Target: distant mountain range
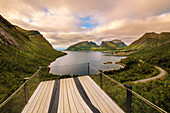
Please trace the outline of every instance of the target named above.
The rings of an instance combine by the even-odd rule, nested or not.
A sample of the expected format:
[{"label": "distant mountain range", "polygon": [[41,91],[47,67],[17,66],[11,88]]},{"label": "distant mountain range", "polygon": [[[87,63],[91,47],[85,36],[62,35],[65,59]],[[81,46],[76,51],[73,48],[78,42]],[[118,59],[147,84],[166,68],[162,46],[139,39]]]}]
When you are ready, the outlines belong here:
[{"label": "distant mountain range", "polygon": [[127,46],[125,43],[120,40],[114,40],[110,41],[102,41],[100,45],[98,45],[94,42],[90,41],[91,42],[87,41],[80,42],[71,46],[66,49],[66,50],[73,51],[86,51],[90,50],[95,51],[102,51],[111,50],[122,49]]},{"label": "distant mountain range", "polygon": [[154,47],[157,47],[165,44],[170,43],[170,32],[163,32],[159,34],[152,32],[150,33],[145,33],[142,37],[137,40],[133,42],[128,46],[125,43],[120,40],[104,41],[102,41],[100,45],[95,44],[97,43],[91,42],[86,41],[80,42],[69,47],[65,50],[74,51],[113,51],[114,55],[125,55],[136,52],[137,51],[142,49],[146,49]]}]

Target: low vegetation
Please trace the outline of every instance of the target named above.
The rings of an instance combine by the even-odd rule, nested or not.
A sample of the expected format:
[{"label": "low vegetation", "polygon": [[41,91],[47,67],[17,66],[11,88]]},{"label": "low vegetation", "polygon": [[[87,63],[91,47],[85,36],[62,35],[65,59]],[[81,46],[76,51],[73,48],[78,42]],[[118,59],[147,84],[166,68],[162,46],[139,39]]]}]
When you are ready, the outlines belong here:
[{"label": "low vegetation", "polygon": [[[170,112],[170,101],[169,103],[170,97],[169,93],[170,89],[170,85],[169,87],[170,81],[170,75],[169,77],[170,69],[170,50],[170,44],[166,44],[159,47],[147,49],[145,50],[141,50],[137,53],[131,54],[128,58],[124,59],[121,63],[123,63],[127,66],[123,69],[121,69],[113,71],[108,71],[104,73],[108,75],[112,78],[122,83],[123,84],[130,84],[135,92],[136,92],[155,104],[168,112]],[[103,88],[108,95],[123,109],[125,110],[126,99],[125,94],[126,96],[126,91],[119,86],[104,77],[103,80]],[[152,65],[156,65],[162,68],[167,71],[168,74],[164,77],[158,80],[155,80],[144,83],[138,83],[136,84],[132,82],[134,80],[143,79],[143,77],[146,78],[153,76],[155,76],[153,73],[155,69],[154,69]],[[137,98],[133,95],[132,106],[132,112],[156,112],[156,110],[155,110],[147,104]],[[100,82],[99,76],[91,76],[91,77],[99,86]],[[142,63],[138,60],[141,59],[146,63],[140,64]]]},{"label": "low vegetation", "polygon": [[125,67],[118,70],[112,70],[103,72],[108,75],[114,79],[122,83],[126,82],[139,80],[142,79],[149,78],[155,76],[159,74],[159,70],[158,70],[151,65],[152,64],[146,63],[141,63],[139,60],[132,57],[131,59],[131,57],[129,58],[124,59],[124,60],[125,61],[121,62],[125,64]]},{"label": "low vegetation", "polygon": [[43,68],[42,72],[41,70],[42,76],[43,74],[42,79],[47,78],[48,80],[47,66],[48,66],[50,62],[63,55],[65,55],[65,53],[58,51],[54,50],[53,48],[47,40],[37,31],[28,31],[12,25],[6,20],[1,16],[0,17],[0,26],[1,30],[3,33],[0,32],[0,80],[0,103],[1,103],[8,97],[22,84],[25,77],[29,77],[35,73],[39,68],[39,66],[47,67],[46,68],[47,69]]},{"label": "low vegetation", "polygon": [[[34,45],[34,50],[32,49],[30,49],[26,52],[25,52],[21,50],[14,49],[13,47],[9,47],[7,51],[12,50],[12,52],[7,52],[0,50],[1,51],[0,54],[1,58],[0,61],[1,65],[0,66],[1,70],[0,75],[0,103],[5,99],[20,86],[23,82],[24,77],[28,77],[35,73],[38,69],[40,65],[41,66],[46,67],[46,70],[42,71],[42,74],[45,75],[41,77],[43,78],[41,79],[46,78],[48,79],[47,68],[48,64],[52,61],[56,59],[58,57],[64,55],[64,53],[56,51],[52,49],[51,50],[46,48],[39,51],[38,48],[40,47],[35,48],[36,42],[34,43],[33,41],[32,45]],[[39,52],[36,52],[37,51]],[[44,73],[46,74],[43,74]]]}]

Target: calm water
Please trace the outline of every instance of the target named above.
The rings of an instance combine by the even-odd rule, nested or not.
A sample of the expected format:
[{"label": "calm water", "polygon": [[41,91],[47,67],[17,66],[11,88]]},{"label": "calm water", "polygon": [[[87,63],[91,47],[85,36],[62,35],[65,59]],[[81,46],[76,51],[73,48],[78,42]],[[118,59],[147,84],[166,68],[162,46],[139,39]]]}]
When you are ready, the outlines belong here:
[{"label": "calm water", "polygon": [[[116,64],[114,64],[114,63],[115,62],[119,61],[124,58],[126,58],[127,57],[114,56],[113,57],[111,53],[98,52],[94,51],[63,51],[69,54],[62,57],[56,59],[55,61],[51,63],[49,67],[51,68],[50,71],[50,73],[57,74],[73,74],[80,75],[78,74],[86,75],[88,72],[88,67],[87,63],[89,63],[94,67],[99,70],[106,70],[117,69],[123,66]],[[95,74],[98,72],[92,68],[90,68],[90,74]],[[105,62],[113,62],[113,63],[113,64],[102,64]]]}]

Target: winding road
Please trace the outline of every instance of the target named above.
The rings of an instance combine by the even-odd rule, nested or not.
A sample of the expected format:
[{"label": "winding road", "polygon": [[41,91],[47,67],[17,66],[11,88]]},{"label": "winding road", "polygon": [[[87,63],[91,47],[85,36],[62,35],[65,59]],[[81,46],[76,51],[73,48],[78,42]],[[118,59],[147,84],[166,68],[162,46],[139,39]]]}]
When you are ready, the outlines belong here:
[{"label": "winding road", "polygon": [[154,65],[154,67],[158,69],[160,72],[161,73],[157,75],[157,76],[145,79],[134,81],[134,83],[142,82],[146,82],[160,78],[166,75],[167,73],[165,70],[159,67]]}]

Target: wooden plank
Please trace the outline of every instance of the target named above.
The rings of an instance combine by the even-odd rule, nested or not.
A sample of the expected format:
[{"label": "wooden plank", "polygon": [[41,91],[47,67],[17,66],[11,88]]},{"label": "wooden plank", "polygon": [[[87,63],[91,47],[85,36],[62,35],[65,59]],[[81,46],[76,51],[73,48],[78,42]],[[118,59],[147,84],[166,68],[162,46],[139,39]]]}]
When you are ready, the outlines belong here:
[{"label": "wooden plank", "polygon": [[[86,113],[92,113],[91,109],[89,108],[80,95],[78,91],[75,83],[72,77],[71,80],[71,81],[73,85],[73,87],[75,91],[77,97],[82,106]],[[79,109],[78,110],[79,112]]]},{"label": "wooden plank", "polygon": [[[54,82],[56,81],[52,80],[54,81],[50,81],[49,85],[50,83],[50,85],[48,93],[46,97],[45,104],[43,109],[43,113],[48,113],[49,108],[52,95],[52,93],[54,86]],[[42,113],[41,111],[40,113]]]},{"label": "wooden plank", "polygon": [[67,86],[66,79],[62,79],[64,88],[64,113],[71,113],[70,108],[68,96],[67,91]]},{"label": "wooden plank", "polygon": [[27,113],[32,113],[32,112],[34,108],[37,103],[37,102],[39,99],[41,95],[41,94],[45,88],[44,85],[45,87],[45,83],[43,81],[41,87],[43,88],[39,91],[38,92],[37,96],[35,97],[38,97],[34,99],[32,103],[30,103],[31,105],[30,106],[26,112]]},{"label": "wooden plank", "polygon": [[72,95],[73,97],[71,90],[69,82],[70,79],[66,79],[66,82],[68,94],[68,98],[71,111],[71,113],[77,113],[77,111]]},{"label": "wooden plank", "polygon": [[34,103],[32,102],[36,102],[35,101],[38,97],[39,91],[40,93],[43,88],[42,85],[42,81],[38,86],[34,93],[33,94],[24,108],[22,112],[22,113],[26,113],[31,105]]},{"label": "wooden plank", "polygon": [[112,110],[108,112],[115,112],[115,110],[113,110],[110,106],[110,104],[107,100],[108,96],[106,97],[102,92],[101,93],[102,89],[98,89],[97,85],[96,87],[95,84],[90,81],[88,77],[86,77],[86,79],[88,83],[89,84],[93,87],[94,91],[99,95],[105,105],[106,109],[109,110],[107,109]]},{"label": "wooden plank", "polygon": [[57,113],[64,113],[63,108],[64,110],[64,101],[63,97],[64,95],[63,90],[64,92],[63,87],[63,80],[61,78],[60,82],[60,86],[59,99],[58,109]]},{"label": "wooden plank", "polygon": [[[83,99],[80,94],[74,81],[73,78],[70,78],[66,79],[61,79],[60,82],[59,103],[58,101],[58,113],[79,113],[77,112],[84,113],[92,113],[92,111],[87,104]],[[84,77],[78,77],[79,80],[88,96],[91,102],[100,112],[111,113],[123,113],[123,112],[111,99],[89,76],[88,75]],[[22,112],[23,113],[34,113],[32,112],[46,113],[48,112],[53,91],[54,83],[56,81],[52,80],[54,81],[41,82],[34,93],[30,99]]]},{"label": "wooden plank", "polygon": [[70,87],[71,93],[74,103],[76,107],[77,112],[81,113],[85,113],[85,112],[79,100],[78,99],[77,95],[73,87],[73,82],[71,81],[71,77],[68,82]]},{"label": "wooden plank", "polygon": [[[93,89],[91,89],[91,86],[85,81],[84,77],[79,77],[80,79],[79,78],[80,82],[85,86],[82,87],[86,87],[87,90],[86,91],[87,93],[88,91],[91,96],[92,97],[88,99],[91,99],[89,100],[93,102],[93,100],[97,103],[93,103],[96,108],[99,108],[97,109],[101,112],[107,113],[107,111],[103,105],[101,100],[99,96],[95,93]],[[90,97],[89,94],[88,96]]]},{"label": "wooden plank", "polygon": [[93,113],[100,113],[100,112],[91,102],[84,89],[78,78],[79,77],[74,77],[73,80],[74,78],[74,83],[75,83],[78,91],[84,101],[91,110]]},{"label": "wooden plank", "polygon": [[98,93],[99,95],[100,93],[101,97],[103,100],[107,105],[108,107],[109,105],[109,108],[113,111],[111,112],[118,113],[124,113],[124,111],[114,102],[113,101],[99,86],[88,76],[86,77],[89,82],[89,84],[93,85],[94,91],[95,89]]},{"label": "wooden plank", "polygon": [[88,96],[92,104],[100,111],[101,111],[97,103],[94,99],[91,93],[90,93],[88,88],[87,87],[81,79],[80,77],[79,80],[81,83],[83,87],[86,92],[86,93]]},{"label": "wooden plank", "polygon": [[41,113],[43,112],[43,109],[46,103],[46,99],[49,91],[50,83],[51,82],[45,82],[47,83],[47,87],[46,88],[43,96],[39,104],[39,106],[36,112]]},{"label": "wooden plank", "polygon": [[95,94],[98,98],[100,102],[101,104],[102,102],[102,105],[108,113],[109,113],[113,112],[107,104],[104,98],[103,97],[102,99],[103,95],[101,95],[100,90],[96,90],[96,87],[95,89],[94,84],[93,84],[87,80],[90,80],[86,77],[84,77],[84,81],[85,80],[88,85],[89,83],[89,85],[94,93],[94,96]]},{"label": "wooden plank", "polygon": [[48,85],[47,82],[44,82],[45,85],[43,90],[41,94],[40,95],[39,100],[38,98],[36,105],[35,103],[34,109],[30,112],[38,112],[38,110],[40,107],[40,105],[43,99],[45,92],[46,94],[46,89]]},{"label": "wooden plank", "polygon": [[43,113],[48,113],[49,109],[52,96],[54,86],[55,80],[51,81],[51,83],[50,90],[47,96],[46,104],[43,110]]}]

